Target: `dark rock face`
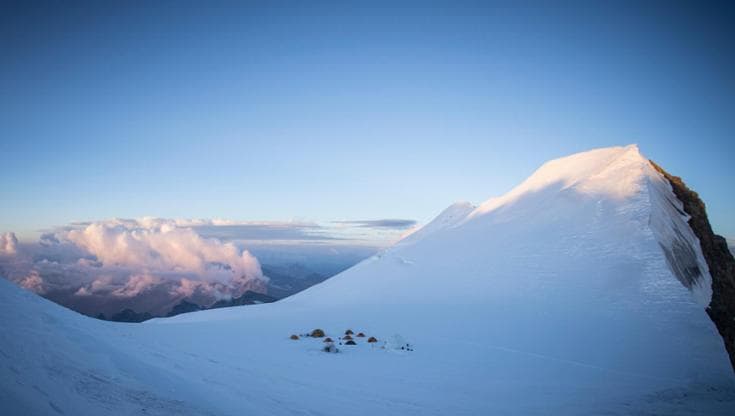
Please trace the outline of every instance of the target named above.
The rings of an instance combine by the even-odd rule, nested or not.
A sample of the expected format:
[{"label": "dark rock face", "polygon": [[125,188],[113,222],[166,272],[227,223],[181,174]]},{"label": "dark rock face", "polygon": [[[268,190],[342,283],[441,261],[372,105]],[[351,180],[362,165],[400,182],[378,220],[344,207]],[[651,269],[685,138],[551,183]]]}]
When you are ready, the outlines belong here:
[{"label": "dark rock face", "polygon": [[170,317],[175,316],[180,314],[192,312],[197,311],[204,309],[199,305],[188,301],[187,302],[186,298],[172,308],[171,311],[165,316]]},{"label": "dark rock face", "polygon": [[221,300],[216,302],[208,308],[211,309],[234,306],[251,305],[261,303],[269,303],[273,302],[278,299],[261,293],[254,292],[249,290],[239,297],[226,300]]},{"label": "dark rock face", "polygon": [[270,296],[247,290],[242,296],[226,300],[220,300],[208,307],[201,306],[197,304],[184,299],[172,308],[172,310],[165,316],[170,317],[185,313],[193,312],[203,310],[237,306],[258,304],[259,303],[267,303],[274,302],[276,299]]},{"label": "dark rock face", "polygon": [[691,217],[688,222],[694,233],[698,238],[712,278],[712,299],[706,311],[716,326],[723,339],[732,365],[735,371],[735,259],[729,249],[726,239],[714,233],[708,220],[705,205],[696,192],[689,189],[684,183],[681,178],[671,175],[658,165],[651,161],[654,168],[662,174],[670,183],[676,196],[683,204],[684,211]]},{"label": "dark rock face", "polygon": [[109,320],[117,322],[137,323],[145,321],[150,319],[154,316],[147,312],[139,313],[131,309],[128,308],[118,313],[113,315]]}]

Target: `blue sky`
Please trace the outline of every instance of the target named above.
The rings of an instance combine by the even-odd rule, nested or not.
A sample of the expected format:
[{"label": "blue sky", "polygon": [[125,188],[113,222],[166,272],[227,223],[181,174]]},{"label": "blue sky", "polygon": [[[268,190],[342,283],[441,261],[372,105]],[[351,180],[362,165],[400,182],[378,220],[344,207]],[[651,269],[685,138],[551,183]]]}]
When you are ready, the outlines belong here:
[{"label": "blue sky", "polygon": [[704,8],[673,2],[594,7],[564,2],[565,6],[501,3],[372,3],[360,7],[316,2],[220,4],[208,7],[187,2],[57,4],[4,2],[0,9],[0,153],[4,170],[0,178],[0,231],[16,231],[22,237],[69,222],[121,217],[211,218],[316,221],[392,219],[427,220],[457,199],[478,202],[510,190],[546,160],[595,147],[638,143],[643,152],[696,189],[706,202],[716,232],[735,237],[735,175],[731,164],[735,155],[735,47],[734,8],[712,4]]}]

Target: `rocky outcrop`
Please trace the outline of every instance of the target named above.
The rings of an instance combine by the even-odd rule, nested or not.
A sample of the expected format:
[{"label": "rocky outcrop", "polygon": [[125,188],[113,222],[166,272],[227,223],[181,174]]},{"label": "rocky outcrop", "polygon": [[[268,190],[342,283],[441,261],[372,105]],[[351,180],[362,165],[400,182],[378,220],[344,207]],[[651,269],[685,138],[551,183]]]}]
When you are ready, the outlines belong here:
[{"label": "rocky outcrop", "polygon": [[227,307],[249,305],[264,303],[270,303],[278,300],[268,295],[247,290],[244,294],[239,297],[235,298],[219,300],[209,307],[209,309],[213,309]]},{"label": "rocky outcrop", "polygon": [[671,175],[651,160],[654,168],[658,171],[669,181],[677,198],[682,202],[684,210],[689,217],[688,224],[699,240],[712,280],[712,299],[706,310],[722,337],[732,365],[735,371],[735,259],[729,249],[726,239],[721,236],[714,234],[708,219],[704,202],[699,198],[698,194],[687,187],[680,177]]},{"label": "rocky outcrop", "polygon": [[185,313],[194,312],[202,310],[213,309],[236,306],[249,305],[274,302],[276,299],[270,296],[248,290],[241,297],[220,300],[208,307],[201,306],[186,299],[181,300],[178,304],[173,307],[166,317],[170,317]]},{"label": "rocky outcrop", "polygon": [[178,304],[174,306],[171,310],[165,317],[172,317],[180,314],[198,311],[206,309],[195,303],[190,302],[183,298]]},{"label": "rocky outcrop", "polygon": [[137,323],[145,321],[150,319],[154,317],[150,313],[146,312],[139,313],[131,309],[127,308],[122,311],[118,313],[111,316],[110,321],[132,323]]}]

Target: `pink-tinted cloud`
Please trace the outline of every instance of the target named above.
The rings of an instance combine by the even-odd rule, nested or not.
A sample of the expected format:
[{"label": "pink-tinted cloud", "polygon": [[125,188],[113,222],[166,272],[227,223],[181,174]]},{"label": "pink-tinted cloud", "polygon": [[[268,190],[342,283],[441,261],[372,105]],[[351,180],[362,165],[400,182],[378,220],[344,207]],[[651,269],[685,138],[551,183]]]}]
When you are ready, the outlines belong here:
[{"label": "pink-tinted cloud", "polygon": [[236,297],[248,290],[265,292],[267,279],[263,275],[258,260],[247,251],[231,243],[214,238],[203,238],[186,223],[172,220],[146,218],[139,220],[111,220],[72,225],[44,235],[39,243],[20,245],[12,233],[0,235],[0,254],[4,255],[0,263],[0,273],[5,277],[32,291],[49,296],[63,303],[75,304],[92,302],[98,309],[103,305],[124,302],[164,314],[172,304],[184,297],[194,297],[204,305],[224,297]]},{"label": "pink-tinted cloud", "polygon": [[31,270],[30,273],[18,281],[19,285],[24,288],[32,291],[39,294],[45,294],[47,289],[46,289],[44,281],[36,270]]},{"label": "pink-tinted cloud", "polygon": [[115,220],[92,223],[81,229],[72,229],[61,234],[59,238],[70,242],[91,254],[105,267],[124,267],[153,273],[160,272],[177,272],[196,275],[202,280],[210,282],[228,283],[231,279],[263,279],[258,260],[246,251],[241,251],[233,243],[224,243],[216,239],[204,239],[190,228],[178,226],[174,220],[145,219],[143,220]]},{"label": "pink-tinted cloud", "polygon": [[[396,237],[398,232],[387,226],[406,225],[406,221],[383,221],[321,224],[300,221],[268,222],[213,220],[180,220],[153,218],[140,218],[74,223],[45,232],[37,243],[19,242],[12,233],[0,235],[0,275],[73,309],[96,316],[99,312],[116,313],[125,308],[165,315],[182,298],[206,306],[222,298],[238,297],[248,290],[265,293],[269,286],[261,270],[260,262],[249,250],[253,250],[265,261],[272,265],[298,263],[311,258],[317,258],[323,273],[332,273],[345,267],[341,257],[362,259]],[[381,244],[372,244],[378,238]]]},{"label": "pink-tinted cloud", "polygon": [[0,234],[0,255],[13,255],[17,253],[17,249],[18,241],[14,233],[8,232],[9,233]]},{"label": "pink-tinted cloud", "polygon": [[148,274],[137,274],[129,277],[125,285],[112,291],[112,296],[124,297],[128,297],[128,298],[137,296],[155,286],[161,284],[161,279],[155,276]]}]

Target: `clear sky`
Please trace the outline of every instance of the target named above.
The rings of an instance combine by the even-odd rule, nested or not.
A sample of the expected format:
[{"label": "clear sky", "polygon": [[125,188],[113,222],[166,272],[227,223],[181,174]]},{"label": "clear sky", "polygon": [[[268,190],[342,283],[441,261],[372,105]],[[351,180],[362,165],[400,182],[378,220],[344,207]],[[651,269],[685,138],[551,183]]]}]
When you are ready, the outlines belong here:
[{"label": "clear sky", "polygon": [[312,2],[218,3],[160,2],[1,3],[0,12],[0,231],[17,231],[22,238],[41,229],[79,220],[145,216],[250,220],[354,220],[401,218],[425,221],[456,200],[479,202],[509,190],[546,160],[597,147],[638,143],[643,153],[686,180],[705,200],[717,232],[735,237],[735,139],[735,8],[717,4],[620,2],[600,8],[566,2],[564,7],[459,2],[406,4],[367,2],[362,7]]}]

